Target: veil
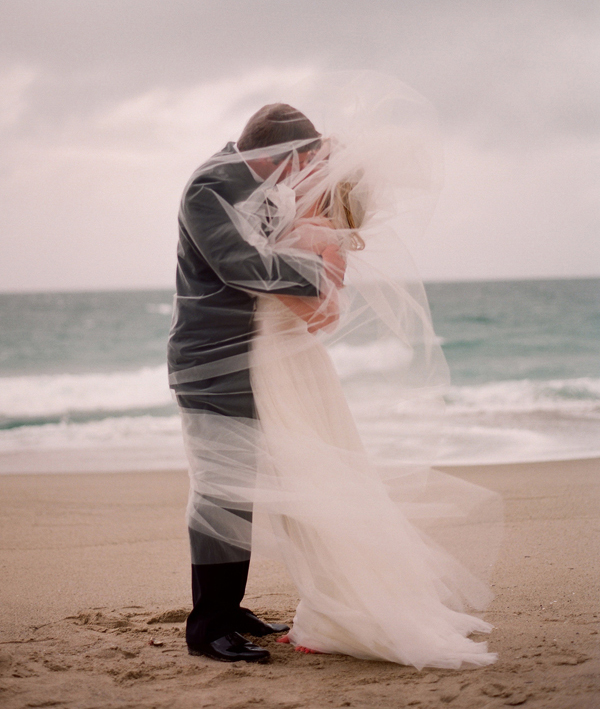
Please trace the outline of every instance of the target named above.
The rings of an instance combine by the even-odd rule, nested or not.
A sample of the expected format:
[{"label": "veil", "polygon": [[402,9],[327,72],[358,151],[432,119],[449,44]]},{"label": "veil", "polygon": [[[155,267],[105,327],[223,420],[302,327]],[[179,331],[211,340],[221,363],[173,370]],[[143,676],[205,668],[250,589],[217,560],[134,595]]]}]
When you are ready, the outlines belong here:
[{"label": "veil", "polygon": [[[441,185],[442,159],[434,109],[423,97],[393,77],[367,72],[323,75],[292,88],[284,98],[310,118],[323,136],[240,153],[231,144],[195,172],[184,194],[203,197],[201,208],[183,200],[180,218],[185,234],[197,233],[207,223],[202,239],[191,244],[219,277],[213,289],[199,295],[185,289],[187,275],[180,273],[171,336],[170,383],[180,404],[191,482],[187,521],[199,541],[192,541],[192,563],[224,563],[248,558],[251,549],[302,566],[309,554],[322,574],[338,564],[318,524],[326,518],[346,530],[347,544],[381,545],[393,559],[393,525],[404,525],[445,605],[458,610],[484,608],[492,597],[485,583],[498,549],[501,504],[497,495],[431,468],[441,427],[449,372],[434,330],[425,291],[404,242],[422,234],[432,214]],[[355,428],[326,352],[332,350],[362,353],[361,375],[345,382],[361,405],[360,421]],[[344,268],[329,269],[323,251],[333,246],[343,255]],[[264,180],[253,167],[267,157],[278,167]],[[387,530],[369,530],[373,516],[390,520]],[[383,415],[389,423],[386,435],[372,432]],[[318,398],[320,410],[310,408]]]}]

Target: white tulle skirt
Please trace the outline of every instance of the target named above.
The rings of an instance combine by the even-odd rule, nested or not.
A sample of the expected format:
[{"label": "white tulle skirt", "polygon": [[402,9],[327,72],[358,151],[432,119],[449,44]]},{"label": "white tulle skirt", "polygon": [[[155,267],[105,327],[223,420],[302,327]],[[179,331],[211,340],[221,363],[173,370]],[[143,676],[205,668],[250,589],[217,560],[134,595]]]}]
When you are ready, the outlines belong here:
[{"label": "white tulle skirt", "polygon": [[327,351],[306,329],[306,325],[274,297],[260,297],[256,314],[257,334],[251,355],[251,378],[261,433],[256,490],[253,542],[259,552],[276,540],[279,557],[285,564],[301,598],[290,634],[291,642],[326,653],[341,653],[365,659],[385,660],[418,667],[453,668],[488,665],[497,659],[484,642],[476,642],[466,637],[473,632],[489,632],[493,626],[465,611],[484,608],[492,597],[482,576],[489,569],[497,542],[499,500],[493,493],[439,472],[409,465],[379,471],[368,459]]}]

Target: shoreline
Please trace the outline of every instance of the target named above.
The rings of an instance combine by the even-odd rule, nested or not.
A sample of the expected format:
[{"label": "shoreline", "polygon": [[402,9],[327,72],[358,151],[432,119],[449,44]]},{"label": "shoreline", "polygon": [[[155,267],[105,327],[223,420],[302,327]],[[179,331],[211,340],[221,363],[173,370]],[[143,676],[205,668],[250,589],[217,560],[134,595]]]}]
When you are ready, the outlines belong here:
[{"label": "shoreline", "polygon": [[[65,448],[67,449],[27,450],[0,452],[0,478],[7,476],[64,475],[89,475],[158,473],[162,472],[187,473],[187,462],[178,460],[176,455],[168,456],[171,462],[164,464],[165,456],[150,463],[152,453],[145,449],[144,454],[144,463],[140,465],[140,451],[135,448]],[[553,457],[500,461],[462,460],[446,462],[442,461],[433,463],[430,467],[450,473],[456,470],[525,465],[539,465],[564,463],[568,464],[600,459],[600,451],[591,451],[587,453],[575,453],[571,456],[558,453]],[[125,465],[124,459],[131,461],[130,465]],[[115,461],[115,453],[121,457]],[[102,461],[100,469],[97,461]]]},{"label": "shoreline", "polygon": [[[599,591],[600,459],[435,467],[502,493],[506,504],[505,540],[491,580],[496,597],[484,617],[496,626],[489,639],[491,651],[500,653],[497,664],[477,670],[423,670],[338,656],[302,656],[268,638],[258,642],[270,648],[273,660],[267,665],[225,664],[186,655],[182,623],[190,604],[187,537],[184,516],[189,481],[184,470],[100,473],[0,474],[0,564],[4,573],[0,593],[0,696],[6,708],[55,704],[66,707],[147,706],[214,707],[318,708],[336,706],[432,709],[446,704],[459,709],[512,706],[587,709],[600,705]],[[291,620],[297,599],[292,585],[278,564],[254,557],[245,603],[268,620]],[[164,644],[148,646],[149,636]]]}]

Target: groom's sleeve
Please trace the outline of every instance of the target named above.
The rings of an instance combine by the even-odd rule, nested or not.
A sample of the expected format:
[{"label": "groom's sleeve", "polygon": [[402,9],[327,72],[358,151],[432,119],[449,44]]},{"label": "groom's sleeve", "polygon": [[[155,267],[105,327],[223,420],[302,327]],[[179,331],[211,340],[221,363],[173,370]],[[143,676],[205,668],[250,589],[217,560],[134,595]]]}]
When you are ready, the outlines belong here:
[{"label": "groom's sleeve", "polygon": [[322,261],[317,255],[304,257],[288,254],[284,256],[273,251],[263,237],[258,235],[256,247],[244,238],[234,224],[223,199],[218,196],[215,191],[206,185],[192,185],[184,196],[179,217],[182,233],[190,240],[207,263],[223,282],[230,286],[252,291],[310,297],[318,296],[322,270]]}]

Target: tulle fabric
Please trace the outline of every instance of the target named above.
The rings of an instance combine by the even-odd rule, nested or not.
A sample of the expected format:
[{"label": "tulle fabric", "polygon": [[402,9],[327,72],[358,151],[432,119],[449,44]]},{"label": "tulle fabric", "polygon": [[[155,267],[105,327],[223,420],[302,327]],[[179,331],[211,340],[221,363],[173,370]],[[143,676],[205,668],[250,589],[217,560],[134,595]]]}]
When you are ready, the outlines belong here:
[{"label": "tulle fabric", "polygon": [[[490,632],[491,625],[464,612],[464,608],[484,608],[491,598],[488,587],[435,540],[436,536],[448,545],[464,543],[469,534],[495,534],[490,522],[498,515],[496,495],[445,475],[409,466],[397,470],[394,478],[386,468],[384,477],[374,468],[363,448],[334,369],[323,346],[306,331],[306,326],[275,299],[261,296],[257,311],[259,336],[251,356],[252,384],[264,442],[257,488],[275,493],[261,500],[254,522],[256,543],[264,550],[274,537],[278,542],[274,551],[285,564],[301,598],[290,636],[291,642],[327,653],[342,653],[365,659],[384,659],[409,665],[457,668],[464,664],[475,666],[492,663],[497,656],[487,652],[486,645],[465,638],[471,632]],[[287,349],[287,341],[305,338],[307,345],[300,351]],[[480,528],[462,528],[469,519]]]},{"label": "tulle fabric", "polygon": [[[309,142],[300,141],[266,150],[281,163],[266,181],[256,180],[247,166],[265,150],[241,154],[230,144],[196,172],[186,189],[180,215],[181,249],[200,254],[208,275],[180,268],[169,354],[170,382],[180,403],[191,483],[187,522],[200,541],[192,550],[193,564],[227,563],[248,558],[250,550],[283,560],[301,596],[290,640],[317,650],[423,666],[450,667],[488,665],[496,656],[465,636],[475,631],[488,632],[492,626],[467,612],[484,609],[492,597],[486,583],[500,540],[501,502],[495,494],[431,469],[440,428],[448,369],[433,329],[424,289],[401,238],[422,231],[430,216],[440,184],[441,165],[432,109],[424,99],[395,79],[368,73],[335,75],[295,89],[288,100],[312,119],[325,138],[309,164],[303,162]],[[353,386],[361,388],[368,421],[383,412],[369,409],[372,392],[394,413],[394,437],[365,450],[327,349],[331,344],[350,347],[357,343],[372,343],[374,356]],[[327,271],[321,254],[330,243],[338,246],[347,260],[344,274]],[[310,323],[300,315],[295,304],[304,303],[315,311]]]}]

